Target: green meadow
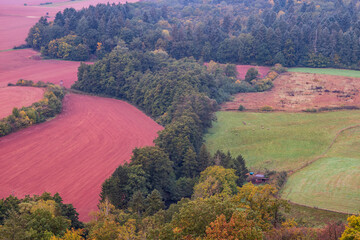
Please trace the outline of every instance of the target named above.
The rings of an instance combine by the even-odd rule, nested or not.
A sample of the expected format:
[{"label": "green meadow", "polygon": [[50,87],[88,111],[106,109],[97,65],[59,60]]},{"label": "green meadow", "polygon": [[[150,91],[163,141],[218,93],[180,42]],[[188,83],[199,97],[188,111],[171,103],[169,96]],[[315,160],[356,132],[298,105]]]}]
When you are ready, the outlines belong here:
[{"label": "green meadow", "polygon": [[360,124],[360,111],[339,111],[335,112],[311,113],[282,113],[278,112],[270,113],[237,112],[217,112],[217,120],[205,136],[206,145],[212,154],[218,149],[225,151],[230,151],[233,156],[243,155],[249,168],[255,170],[262,170],[267,169],[279,171],[284,170],[288,171],[298,169],[325,153],[339,131],[347,127]]},{"label": "green meadow", "polygon": [[296,203],[314,207],[354,214],[360,212],[360,127],[351,129],[345,131],[339,135],[334,144],[325,156],[307,167],[292,175],[288,180],[282,193],[282,197]]},{"label": "green meadow", "polygon": [[318,74],[323,74],[340,76],[353,77],[355,77],[360,78],[360,71],[352,70],[341,69],[323,68],[289,68],[288,71],[291,72],[313,73]]}]

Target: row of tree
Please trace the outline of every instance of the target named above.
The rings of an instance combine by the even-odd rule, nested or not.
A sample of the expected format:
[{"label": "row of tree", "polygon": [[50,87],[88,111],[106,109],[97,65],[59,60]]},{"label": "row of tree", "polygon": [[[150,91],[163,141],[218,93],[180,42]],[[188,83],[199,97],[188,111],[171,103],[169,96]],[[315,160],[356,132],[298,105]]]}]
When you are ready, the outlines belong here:
[{"label": "row of tree", "polygon": [[39,101],[34,103],[28,107],[23,107],[20,109],[14,108],[11,115],[0,120],[0,137],[37,123],[43,122],[61,112],[62,106],[62,100],[65,94],[63,89],[61,87],[51,84],[45,84],[40,82],[35,85],[32,81],[20,80],[15,84],[18,86],[27,86],[42,87],[46,87],[43,99]]},{"label": "row of tree", "polygon": [[255,0],[250,3],[246,1],[199,1],[195,0],[177,1],[164,0],[155,2],[144,2],[119,5],[98,5],[77,11],[70,8],[56,14],[55,21],[49,24],[44,17],[30,30],[27,40],[28,45],[36,49],[42,49],[42,53],[51,57],[75,60],[84,60],[95,54],[100,59],[120,43],[128,48],[146,51],[160,49],[165,51],[174,58],[192,57],[206,61],[212,60],[223,63],[239,63],[244,64],[255,63],[261,65],[273,65],[278,62],[286,66],[341,67],[358,69],[360,58],[360,21],[359,16],[360,10],[356,0],[352,0],[345,3],[341,0],[321,1],[323,0],[311,1],[277,0],[273,1]]}]

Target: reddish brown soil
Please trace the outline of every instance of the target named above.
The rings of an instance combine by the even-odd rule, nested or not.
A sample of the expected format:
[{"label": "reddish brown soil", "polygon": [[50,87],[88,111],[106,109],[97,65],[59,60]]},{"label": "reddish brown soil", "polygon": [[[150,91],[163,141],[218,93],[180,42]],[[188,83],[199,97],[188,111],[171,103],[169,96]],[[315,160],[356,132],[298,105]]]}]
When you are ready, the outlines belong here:
[{"label": "reddish brown soil", "polygon": [[59,60],[40,60],[37,52],[30,49],[19,50],[0,52],[0,87],[4,87],[9,83],[15,83],[20,79],[32,80],[35,82],[39,81],[50,82],[57,84],[59,84],[62,79],[65,87],[69,88],[77,79],[77,70],[80,65],[80,62],[65,61]]},{"label": "reddish brown soil", "polygon": [[80,219],[85,221],[89,220],[88,213],[92,210],[96,210],[102,183],[109,177],[118,166],[129,161],[133,148],[148,145],[153,145],[157,132],[163,128],[133,106],[125,102],[113,99],[70,94],[65,97],[63,112],[53,120],[33,126],[10,135],[0,138],[0,167],[1,171],[0,178],[0,198],[13,194],[19,197],[29,194],[40,194],[45,191],[53,193],[59,192],[66,203],[73,203],[80,215]]},{"label": "reddish brown soil", "polygon": [[237,110],[240,105],[243,105],[246,109],[253,110],[257,110],[264,106],[272,106],[275,110],[290,111],[300,111],[312,108],[350,106],[360,106],[360,95],[359,91],[360,87],[360,78],[354,78],[328,75],[305,73],[289,73],[291,72],[280,75],[274,82],[274,87],[269,91],[258,93],[243,93],[237,94],[232,102],[225,103],[222,107],[223,110]]},{"label": "reddish brown soil", "polygon": [[15,107],[20,108],[24,106],[29,106],[33,103],[38,101],[42,98],[44,93],[44,89],[31,87],[7,87],[3,88],[0,88],[0,119],[4,118],[11,114],[13,108]]},{"label": "reddish brown soil", "polygon": [[257,69],[259,73],[259,77],[263,77],[270,71],[270,67],[261,66],[245,65],[236,65],[236,67],[238,74],[238,78],[243,80],[244,78],[245,80],[245,76],[249,68],[255,68]]}]

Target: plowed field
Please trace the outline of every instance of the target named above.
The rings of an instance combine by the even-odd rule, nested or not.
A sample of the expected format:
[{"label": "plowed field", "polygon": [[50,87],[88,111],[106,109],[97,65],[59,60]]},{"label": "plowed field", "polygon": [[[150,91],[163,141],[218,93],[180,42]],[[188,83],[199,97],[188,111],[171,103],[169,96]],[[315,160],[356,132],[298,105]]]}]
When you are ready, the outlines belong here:
[{"label": "plowed field", "polygon": [[13,108],[15,107],[20,108],[24,106],[29,106],[33,103],[38,101],[42,98],[44,93],[44,89],[39,88],[27,87],[7,87],[5,88],[0,88],[0,119],[1,119],[11,114]]},{"label": "plowed field", "polygon": [[40,194],[45,191],[53,193],[59,192],[63,198],[65,203],[73,203],[80,215],[81,220],[89,220],[88,213],[92,210],[96,210],[102,183],[108,178],[119,165],[129,161],[133,148],[152,144],[158,132],[163,128],[130,104],[117,100],[104,98],[70,94],[65,97],[63,112],[53,120],[28,128],[4,137],[0,138],[0,167],[1,171],[0,178],[0,198],[13,194],[22,197],[27,194]]},{"label": "plowed field", "polygon": [[20,79],[32,80],[35,82],[39,81],[50,82],[57,84],[59,84],[62,79],[65,87],[69,88],[77,79],[77,70],[80,65],[80,62],[53,60],[41,60],[37,52],[30,49],[23,49],[14,51],[0,52],[0,87],[6,86],[9,82],[14,83]]}]

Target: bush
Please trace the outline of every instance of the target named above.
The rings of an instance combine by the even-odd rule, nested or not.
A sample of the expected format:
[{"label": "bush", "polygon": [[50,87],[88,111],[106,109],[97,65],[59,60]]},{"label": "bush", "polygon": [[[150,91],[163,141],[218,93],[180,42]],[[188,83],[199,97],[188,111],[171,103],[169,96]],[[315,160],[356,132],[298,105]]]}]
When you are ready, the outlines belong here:
[{"label": "bush", "polygon": [[287,68],[282,66],[281,64],[277,63],[278,64],[274,64],[276,65],[270,69],[278,73],[279,74],[287,71]]},{"label": "bush", "polygon": [[268,111],[273,111],[273,108],[270,106],[264,106],[260,108],[260,111],[265,111],[270,112]]},{"label": "bush", "polygon": [[317,109],[313,108],[308,108],[302,111],[305,111],[303,112],[316,113],[317,111]]},{"label": "bush", "polygon": [[238,109],[240,111],[244,111],[245,109],[246,108],[242,105],[240,105]]}]

